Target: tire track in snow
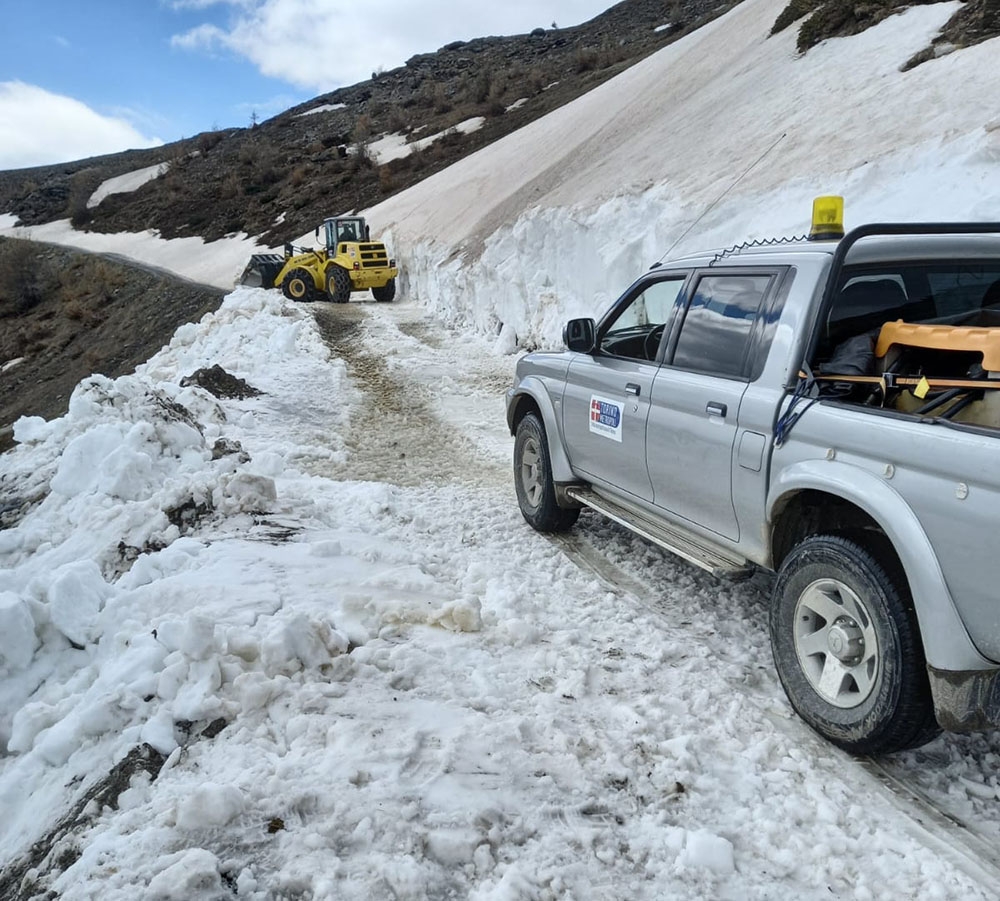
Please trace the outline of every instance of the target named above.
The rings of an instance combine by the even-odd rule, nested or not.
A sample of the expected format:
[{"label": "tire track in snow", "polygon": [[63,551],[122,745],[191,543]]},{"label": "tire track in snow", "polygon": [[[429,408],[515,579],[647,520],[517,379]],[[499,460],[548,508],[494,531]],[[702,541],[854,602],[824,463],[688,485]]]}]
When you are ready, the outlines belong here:
[{"label": "tire track in snow", "polygon": [[[386,482],[403,488],[425,485],[497,485],[501,478],[499,466],[483,459],[483,454],[461,433],[434,413],[428,388],[416,377],[409,378],[404,365],[436,351],[433,346],[419,338],[423,347],[409,348],[402,365],[391,366],[385,355],[367,346],[366,338],[376,325],[369,305],[358,304],[337,305],[322,303],[314,305],[313,313],[323,339],[334,355],[343,360],[354,384],[364,397],[362,410],[352,418],[351,431],[344,435],[348,451],[347,462],[319,461],[320,474],[334,478]],[[421,332],[410,324],[415,335]]]},{"label": "tire track in snow", "polygon": [[[905,820],[902,830],[915,841],[942,857],[991,893],[1000,882],[1000,852],[992,835],[953,813],[920,786],[915,773],[906,773],[897,760],[888,762],[872,758],[854,758],[818,737],[789,710],[779,710],[774,703],[773,691],[757,690],[741,683],[738,688],[747,701],[758,708],[762,716],[798,746],[808,750],[813,760],[833,755],[839,768],[836,778],[850,780],[861,794],[874,795]],[[668,616],[651,597],[656,595],[657,589],[619,566],[579,535],[569,534],[547,536],[579,567],[591,573],[624,601],[650,614],[661,623],[665,632],[676,632],[679,624]],[[735,663],[710,628],[689,623],[682,627],[699,641],[708,641],[714,655],[730,663]]]}]

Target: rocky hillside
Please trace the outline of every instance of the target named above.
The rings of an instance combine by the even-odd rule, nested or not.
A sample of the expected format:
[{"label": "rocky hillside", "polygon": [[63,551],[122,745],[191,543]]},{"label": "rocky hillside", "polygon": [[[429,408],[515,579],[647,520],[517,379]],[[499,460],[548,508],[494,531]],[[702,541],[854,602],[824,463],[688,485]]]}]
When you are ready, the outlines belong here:
[{"label": "rocky hillside", "polygon": [[[249,128],[209,132],[159,148],[100,157],[67,164],[0,173],[0,213],[13,212],[25,226],[70,217],[76,227],[106,232],[158,229],[164,237],[200,235],[209,240],[244,231],[272,247],[305,234],[327,215],[371,206],[584,93],[639,60],[730,9],[740,0],[624,0],[589,22],[570,28],[539,28],[527,35],[483,38],[450,44],[435,52],[413,56],[402,68],[373,73],[370,80],[334,91]],[[858,33],[919,0],[792,0],[773,25],[774,33],[794,25],[802,53],[826,38]],[[932,45],[912,57],[909,67],[1000,33],[1000,0],[967,0]],[[92,209],[87,202],[96,188],[108,178],[166,162],[163,174],[134,192],[112,194]]]},{"label": "rocky hillside", "polygon": [[[653,52],[728,10],[740,0],[624,0],[589,22],[572,28],[539,28],[527,35],[483,38],[450,44],[435,52],[413,56],[403,67],[373,74],[370,80],[334,91],[249,128],[210,132],[156,149],[100,157],[68,164],[0,173],[0,212],[14,212],[25,226],[70,216],[77,227],[109,232],[155,228],[165,237],[200,235],[212,240],[237,231],[259,236],[273,246],[306,233],[327,215],[369,206],[579,96]],[[133,192],[110,195],[91,210],[86,201],[105,179],[162,162],[170,164],[165,174]],[[378,153],[386,135],[395,146],[395,160]]]},{"label": "rocky hillside", "polygon": [[224,292],[129,263],[35,242],[0,238],[0,452],[12,445],[11,425],[20,415],[60,416],[66,411],[72,390],[81,379],[95,372],[114,377],[130,372],[164,345],[182,323],[195,320],[218,307]]}]

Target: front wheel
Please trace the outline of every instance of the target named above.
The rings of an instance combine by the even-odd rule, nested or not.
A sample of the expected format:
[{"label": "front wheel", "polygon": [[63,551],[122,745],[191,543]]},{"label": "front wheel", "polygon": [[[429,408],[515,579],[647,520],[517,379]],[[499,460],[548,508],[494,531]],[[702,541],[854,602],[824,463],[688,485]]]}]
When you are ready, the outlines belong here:
[{"label": "front wheel", "polygon": [[395,279],[389,279],[383,287],[374,287],[370,290],[376,302],[390,302],[394,299],[396,291],[396,286]]},{"label": "front wheel", "polygon": [[313,299],[314,284],[311,274],[303,268],[293,270],[287,274],[282,283],[282,290],[285,297],[291,300],[302,302],[307,302]]},{"label": "front wheel", "polygon": [[812,536],[796,546],[782,564],[773,592],[770,614],[770,636],[776,668],[791,705],[810,726],[834,744],[853,754],[876,755],[907,749],[926,743],[940,731],[936,723],[917,622],[905,580],[892,577],[871,552],[853,541],[839,536]]},{"label": "front wheel", "polygon": [[327,273],[326,286],[328,296],[333,303],[347,303],[350,297],[352,284],[349,273],[339,265],[331,265]]},{"label": "front wheel", "polygon": [[580,512],[578,508],[562,508],[557,503],[551,471],[551,465],[545,428],[539,416],[532,411],[523,417],[517,427],[514,451],[514,467],[515,489],[520,509],[526,521],[538,531],[547,532],[567,531],[576,521]]}]

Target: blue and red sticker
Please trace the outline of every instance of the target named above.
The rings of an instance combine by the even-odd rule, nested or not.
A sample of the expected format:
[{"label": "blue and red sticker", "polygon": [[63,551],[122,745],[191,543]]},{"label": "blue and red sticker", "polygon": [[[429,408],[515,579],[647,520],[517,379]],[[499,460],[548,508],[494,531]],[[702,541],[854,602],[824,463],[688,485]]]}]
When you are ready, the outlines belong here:
[{"label": "blue and red sticker", "polygon": [[619,403],[603,397],[591,395],[589,428],[591,432],[595,433],[619,442],[622,442],[622,430],[623,408]]}]

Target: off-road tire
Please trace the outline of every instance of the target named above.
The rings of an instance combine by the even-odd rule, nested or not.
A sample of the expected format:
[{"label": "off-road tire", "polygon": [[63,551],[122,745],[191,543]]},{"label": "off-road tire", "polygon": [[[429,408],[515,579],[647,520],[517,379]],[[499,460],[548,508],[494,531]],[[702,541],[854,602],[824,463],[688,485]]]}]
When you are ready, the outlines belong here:
[{"label": "off-road tire", "polygon": [[341,304],[349,302],[352,287],[349,272],[338,265],[331,265],[327,272],[326,281],[327,294],[332,302]]},{"label": "off-road tire", "polygon": [[[917,620],[907,584],[901,574],[894,577],[873,553],[858,543],[840,536],[822,535],[807,538],[793,548],[782,564],[774,586],[770,610],[770,633],[773,656],[782,685],[794,709],[813,729],[840,748],[857,755],[877,755],[919,747],[941,732],[936,722]],[[842,678],[836,665],[848,666],[874,652],[875,667],[857,666],[860,682],[849,675]],[[829,681],[822,681],[830,664],[834,667]],[[826,608],[831,611],[827,617],[814,611]],[[848,646],[843,643],[845,635],[854,639]],[[841,661],[846,648],[854,653]],[[852,690],[861,701],[852,702]]]},{"label": "off-road tire", "polygon": [[396,292],[396,284],[395,279],[390,279],[383,287],[374,287],[370,290],[376,302],[390,302],[394,299]]},{"label": "off-road tire", "polygon": [[564,508],[557,505],[545,427],[539,416],[531,411],[523,417],[517,427],[514,450],[514,476],[516,496],[524,519],[535,529],[542,532],[560,532],[569,530],[577,520],[580,512],[579,508]]},{"label": "off-road tire", "polygon": [[299,302],[310,302],[314,300],[314,293],[315,289],[312,277],[305,269],[298,268],[289,272],[282,282],[282,291],[285,297],[291,300]]}]

